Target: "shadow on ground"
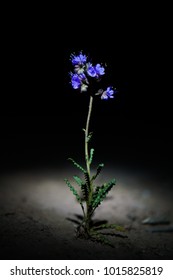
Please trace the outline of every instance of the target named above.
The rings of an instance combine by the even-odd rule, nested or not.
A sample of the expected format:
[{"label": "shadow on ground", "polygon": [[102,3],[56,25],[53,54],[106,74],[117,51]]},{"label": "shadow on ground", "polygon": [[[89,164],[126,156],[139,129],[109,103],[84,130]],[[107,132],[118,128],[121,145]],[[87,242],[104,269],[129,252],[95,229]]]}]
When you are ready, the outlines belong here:
[{"label": "shadow on ground", "polygon": [[[160,184],[154,177],[136,170],[126,171],[112,166],[109,170],[105,170],[98,180],[103,181],[112,178],[116,173],[117,184],[108,197],[97,210],[94,218],[98,220],[104,220],[124,226],[127,229],[125,233],[109,231],[107,236],[114,245],[114,248],[87,240],[79,239],[75,238],[76,216],[81,215],[81,210],[75,199],[63,180],[64,177],[72,178],[74,170],[64,169],[25,170],[1,175],[0,183],[0,259],[173,259],[173,191],[169,180],[165,181]],[[152,223],[145,224],[146,219]]]}]

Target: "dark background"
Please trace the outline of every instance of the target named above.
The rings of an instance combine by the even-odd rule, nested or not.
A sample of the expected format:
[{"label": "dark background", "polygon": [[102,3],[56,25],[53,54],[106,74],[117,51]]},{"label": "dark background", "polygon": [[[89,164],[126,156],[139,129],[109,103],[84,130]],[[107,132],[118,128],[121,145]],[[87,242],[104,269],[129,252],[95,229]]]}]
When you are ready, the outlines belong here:
[{"label": "dark background", "polygon": [[[126,183],[126,176],[129,172],[133,181],[124,186],[129,192],[130,199],[134,195],[134,205],[126,204],[122,195],[122,204],[125,208],[125,215],[132,214],[132,222],[135,208],[137,219],[136,231],[132,231],[129,240],[130,247],[118,241],[117,257],[130,258],[171,258],[172,239],[167,234],[154,236],[153,233],[145,235],[145,231],[141,225],[141,220],[149,215],[162,213],[172,196],[172,160],[173,156],[172,141],[172,71],[171,18],[168,12],[173,10],[165,5],[138,4],[119,2],[113,3],[81,2],[73,1],[71,5],[67,2],[61,3],[61,7],[45,4],[24,6],[10,3],[3,11],[1,39],[1,82],[0,105],[0,156],[1,200],[0,205],[1,215],[1,255],[5,258],[40,258],[51,259],[61,257],[69,258],[68,251],[76,259],[76,251],[81,252],[80,259],[84,257],[84,249],[75,243],[70,249],[65,237],[70,236],[67,224],[63,220],[63,238],[58,239],[58,235],[54,234],[60,225],[57,217],[61,218],[61,208],[56,208],[58,212],[54,212],[54,207],[50,199],[58,194],[48,181],[40,194],[40,200],[48,194],[49,207],[45,211],[33,204],[29,194],[33,193],[38,198],[40,182],[45,181],[46,176],[56,178],[60,182],[72,172],[72,164],[66,159],[71,156],[84,166],[84,134],[82,130],[85,126],[88,108],[89,95],[71,89],[69,73],[73,69],[69,59],[72,52],[81,52],[92,58],[93,63],[107,63],[106,73],[102,81],[103,88],[112,85],[118,89],[114,99],[105,101],[98,98],[94,101],[90,128],[93,133],[91,144],[95,149],[94,164],[105,163],[105,173],[114,173],[119,184],[117,172]],[[151,190],[146,199],[146,209],[138,208],[141,201],[131,187],[134,181],[134,190],[144,188],[141,196]],[[99,258],[108,258],[109,254],[103,250],[103,255],[99,253]],[[38,170],[43,175],[41,181],[37,181],[39,177],[35,176]],[[149,199],[153,200],[152,208],[148,203]],[[22,177],[23,169],[28,175]],[[141,256],[142,248],[147,248]],[[162,199],[158,200],[157,191]],[[151,174],[154,180],[149,180]],[[54,173],[47,172],[47,168]],[[60,188],[65,186],[60,183]]]},{"label": "dark background", "polygon": [[72,69],[69,59],[71,53],[82,50],[96,63],[107,63],[106,74],[103,78],[103,86],[112,85],[118,89],[114,99],[106,101],[98,99],[94,102],[90,129],[94,132],[92,145],[96,150],[96,159],[118,165],[134,166],[148,169],[164,176],[171,176],[172,156],[172,108],[169,64],[170,58],[170,39],[168,27],[169,17],[163,22],[159,15],[154,9],[145,7],[121,7],[116,9],[107,5],[96,9],[88,3],[83,9],[76,10],[77,4],[56,13],[52,8],[50,12],[45,12],[46,7],[34,10],[30,13],[25,10],[11,18],[12,10],[8,10],[6,20],[4,24],[3,56],[4,60],[2,80],[0,125],[1,129],[1,141],[0,145],[1,161],[1,172],[28,167],[40,167],[44,165],[55,165],[62,166],[67,164],[66,160],[69,156],[83,160],[83,149],[84,141],[82,129],[85,125],[87,114],[89,98],[87,93],[80,93],[72,89],[69,83],[69,73]]}]

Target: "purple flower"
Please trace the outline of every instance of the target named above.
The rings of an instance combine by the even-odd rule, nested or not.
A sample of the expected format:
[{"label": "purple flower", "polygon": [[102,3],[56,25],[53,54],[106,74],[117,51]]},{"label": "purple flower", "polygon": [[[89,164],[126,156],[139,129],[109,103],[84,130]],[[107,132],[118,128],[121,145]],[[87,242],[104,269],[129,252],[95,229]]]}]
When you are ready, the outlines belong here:
[{"label": "purple flower", "polygon": [[[74,90],[75,89],[79,89],[81,93],[82,92],[88,91],[87,90],[90,84],[90,79],[93,78],[98,82],[101,80],[101,75],[102,77],[105,73],[105,67],[102,66],[102,64],[97,63],[94,67],[90,60],[88,63],[88,57],[82,53],[82,50],[78,55],[72,54],[71,55],[70,59],[74,67],[73,72],[70,73],[71,79],[71,84]],[[111,87],[106,87],[108,88],[104,91],[103,89],[98,90],[98,92],[94,94],[96,95],[100,95],[101,99],[102,99],[106,100],[110,98],[114,98],[114,96],[115,90]]]},{"label": "purple flower", "polygon": [[95,66],[94,66],[90,63],[88,63],[87,67],[87,71],[88,75],[92,77],[96,77],[98,78],[100,76],[105,74],[105,70],[103,66],[102,68],[100,64],[98,64]]},{"label": "purple flower", "polygon": [[103,66],[102,68],[100,64],[98,64],[95,66],[95,70],[98,76],[99,75],[104,75],[105,73],[105,69]]},{"label": "purple flower", "polygon": [[87,80],[86,75],[84,73],[80,73],[82,74],[79,74],[80,79],[83,80]]},{"label": "purple flower", "polygon": [[77,89],[80,88],[81,84],[81,80],[79,76],[80,75],[74,74],[71,73],[71,82],[73,89]]},{"label": "purple flower", "polygon": [[91,63],[88,63],[87,68],[87,74],[92,77],[96,77],[97,74],[94,66],[93,67]]},{"label": "purple flower", "polygon": [[82,52],[80,52],[80,54],[76,56],[77,55],[72,54],[71,56],[71,60],[73,65],[80,65],[86,63],[87,59],[87,56],[82,54]]},{"label": "purple flower", "polygon": [[86,91],[88,87],[88,81],[85,74],[84,73],[78,74],[74,73],[76,74],[70,73],[71,77],[71,82],[73,89],[78,89],[80,88],[82,93],[82,91]]},{"label": "purple flower", "polygon": [[101,99],[107,100],[109,98],[114,98],[113,94],[116,92],[111,88],[113,87],[107,87],[106,91],[103,92],[101,96]]}]

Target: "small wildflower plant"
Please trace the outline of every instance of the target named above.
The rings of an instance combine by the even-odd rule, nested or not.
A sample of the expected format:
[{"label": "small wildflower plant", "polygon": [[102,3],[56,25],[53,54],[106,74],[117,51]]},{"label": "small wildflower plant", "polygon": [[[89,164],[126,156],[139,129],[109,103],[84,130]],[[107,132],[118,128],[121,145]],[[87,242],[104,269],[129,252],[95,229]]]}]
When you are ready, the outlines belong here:
[{"label": "small wildflower plant", "polygon": [[[84,139],[85,143],[85,168],[80,165],[73,158],[69,158],[72,162],[83,174],[82,179],[78,176],[73,176],[75,183],[79,186],[81,190],[82,196],[81,196],[67,178],[65,182],[76,198],[78,202],[79,202],[83,212],[83,217],[78,225],[77,230],[77,236],[98,241],[105,244],[112,246],[109,240],[104,235],[102,230],[107,229],[113,229],[117,231],[123,231],[123,227],[114,224],[102,223],[95,223],[92,219],[94,213],[96,209],[106,197],[109,192],[115,184],[115,179],[110,180],[110,181],[99,186],[95,184],[95,181],[105,164],[100,163],[97,168],[95,174],[91,174],[91,166],[93,158],[94,152],[93,148],[89,149],[89,143],[91,140],[92,134],[89,130],[90,121],[93,104],[93,100],[99,96],[102,100],[106,100],[114,98],[114,94],[116,93],[116,89],[109,85],[106,89],[98,89],[96,93],[89,93],[89,108],[86,122],[86,126],[83,130],[85,135]],[[102,64],[98,64],[94,65],[89,61],[87,56],[81,52],[77,55],[73,53],[70,58],[73,68],[73,72],[70,72],[71,84],[72,88],[81,92],[82,93],[88,91],[89,88],[93,82],[98,83],[102,78],[105,74],[105,68]]]}]

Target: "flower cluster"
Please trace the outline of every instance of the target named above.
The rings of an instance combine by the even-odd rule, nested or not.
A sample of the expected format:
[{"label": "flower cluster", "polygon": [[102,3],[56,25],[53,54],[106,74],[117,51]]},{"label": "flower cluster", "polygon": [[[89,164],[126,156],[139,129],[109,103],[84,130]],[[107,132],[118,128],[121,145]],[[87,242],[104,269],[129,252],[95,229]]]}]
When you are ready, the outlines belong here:
[{"label": "flower cluster", "polygon": [[[100,64],[93,65],[92,63],[87,61],[88,57],[80,52],[79,55],[72,54],[70,58],[73,66],[74,66],[74,72],[70,72],[71,80],[71,84],[74,90],[75,89],[80,89],[81,93],[87,91],[89,84],[89,80],[90,78],[94,78],[95,80],[100,81],[101,77],[105,74],[105,68]],[[109,98],[114,98],[113,93],[114,95],[115,91],[112,87],[108,87],[105,91],[101,89],[95,94],[97,95],[101,95],[101,99],[105,100]]]}]

